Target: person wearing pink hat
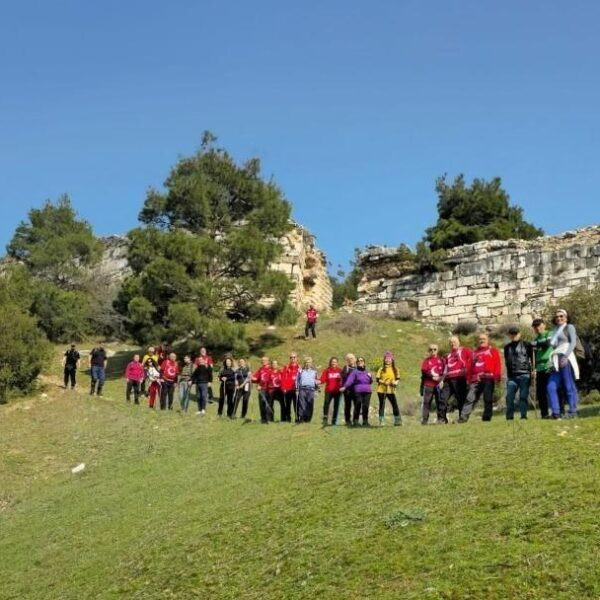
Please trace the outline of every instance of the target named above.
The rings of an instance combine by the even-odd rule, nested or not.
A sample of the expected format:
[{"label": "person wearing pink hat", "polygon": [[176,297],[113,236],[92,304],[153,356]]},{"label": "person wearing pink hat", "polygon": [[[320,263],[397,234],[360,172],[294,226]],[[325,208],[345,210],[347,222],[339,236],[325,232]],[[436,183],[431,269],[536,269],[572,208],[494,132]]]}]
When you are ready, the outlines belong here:
[{"label": "person wearing pink hat", "polygon": [[379,424],[383,426],[385,418],[385,404],[387,398],[392,406],[394,418],[394,425],[401,425],[402,421],[396,397],[396,390],[399,379],[398,371],[392,353],[388,351],[385,354],[383,360],[383,366],[379,368],[376,374],[377,387],[376,389],[379,401]]}]

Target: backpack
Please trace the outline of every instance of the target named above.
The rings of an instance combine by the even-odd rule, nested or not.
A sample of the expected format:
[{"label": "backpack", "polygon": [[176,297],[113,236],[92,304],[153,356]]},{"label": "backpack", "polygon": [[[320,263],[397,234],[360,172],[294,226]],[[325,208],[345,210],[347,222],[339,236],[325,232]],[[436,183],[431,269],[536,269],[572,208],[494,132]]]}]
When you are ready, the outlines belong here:
[{"label": "backpack", "polygon": [[574,351],[575,356],[578,360],[588,364],[592,362],[593,358],[593,354],[589,343],[578,336],[577,335]]}]

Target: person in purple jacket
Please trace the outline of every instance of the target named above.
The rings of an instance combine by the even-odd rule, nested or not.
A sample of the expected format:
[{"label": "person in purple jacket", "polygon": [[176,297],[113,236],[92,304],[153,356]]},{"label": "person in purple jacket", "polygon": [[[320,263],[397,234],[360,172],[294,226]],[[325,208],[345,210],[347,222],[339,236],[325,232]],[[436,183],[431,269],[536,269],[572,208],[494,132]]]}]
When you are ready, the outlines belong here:
[{"label": "person in purple jacket", "polygon": [[356,369],[350,373],[341,390],[342,392],[349,388],[353,389],[355,400],[353,419],[353,425],[358,427],[359,421],[359,417],[362,411],[362,426],[369,426],[368,418],[373,378],[372,374],[366,370],[366,363],[364,357],[359,357],[356,362]]}]

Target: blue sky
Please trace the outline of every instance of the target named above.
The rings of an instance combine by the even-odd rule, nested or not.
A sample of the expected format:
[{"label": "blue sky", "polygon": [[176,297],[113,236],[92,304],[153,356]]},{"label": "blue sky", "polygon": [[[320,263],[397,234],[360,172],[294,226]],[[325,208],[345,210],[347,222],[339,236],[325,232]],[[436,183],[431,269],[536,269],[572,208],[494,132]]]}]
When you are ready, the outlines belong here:
[{"label": "blue sky", "polygon": [[512,0],[402,1],[309,0],[304,2],[266,1],[47,1],[3,3],[0,25],[0,245],[4,246],[30,207],[65,192],[99,234],[122,233],[134,226],[148,186],[160,186],[176,158],[196,151],[203,130],[210,129],[238,159],[260,156],[265,175],[274,177],[294,206],[294,217],[316,234],[335,271],[338,263],[346,266],[356,247],[374,243],[415,243],[436,217],[435,177],[464,172],[467,178],[500,176],[513,201],[524,207],[526,216],[551,234],[600,221],[598,175],[600,152],[600,3],[595,1]]}]

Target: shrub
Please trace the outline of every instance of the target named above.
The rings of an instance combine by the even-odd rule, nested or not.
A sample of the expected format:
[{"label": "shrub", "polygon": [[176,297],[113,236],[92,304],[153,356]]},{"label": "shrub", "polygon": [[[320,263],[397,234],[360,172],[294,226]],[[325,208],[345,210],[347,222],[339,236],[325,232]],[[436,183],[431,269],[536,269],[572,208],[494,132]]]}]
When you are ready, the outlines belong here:
[{"label": "shrub", "polygon": [[370,329],[370,323],[364,316],[353,313],[345,313],[339,315],[333,319],[325,322],[323,325],[323,329],[331,330],[350,336],[363,334]]},{"label": "shrub", "polygon": [[398,306],[395,310],[390,312],[389,315],[393,319],[401,321],[410,321],[414,320],[416,316],[414,310],[408,306]]},{"label": "shrub", "polygon": [[287,300],[282,308],[277,312],[274,323],[281,326],[293,325],[296,324],[300,316],[300,312],[293,307]]},{"label": "shrub", "polygon": [[479,326],[476,321],[468,320],[464,320],[459,322],[452,328],[452,333],[456,335],[462,335],[467,336],[472,334],[476,332]]}]

